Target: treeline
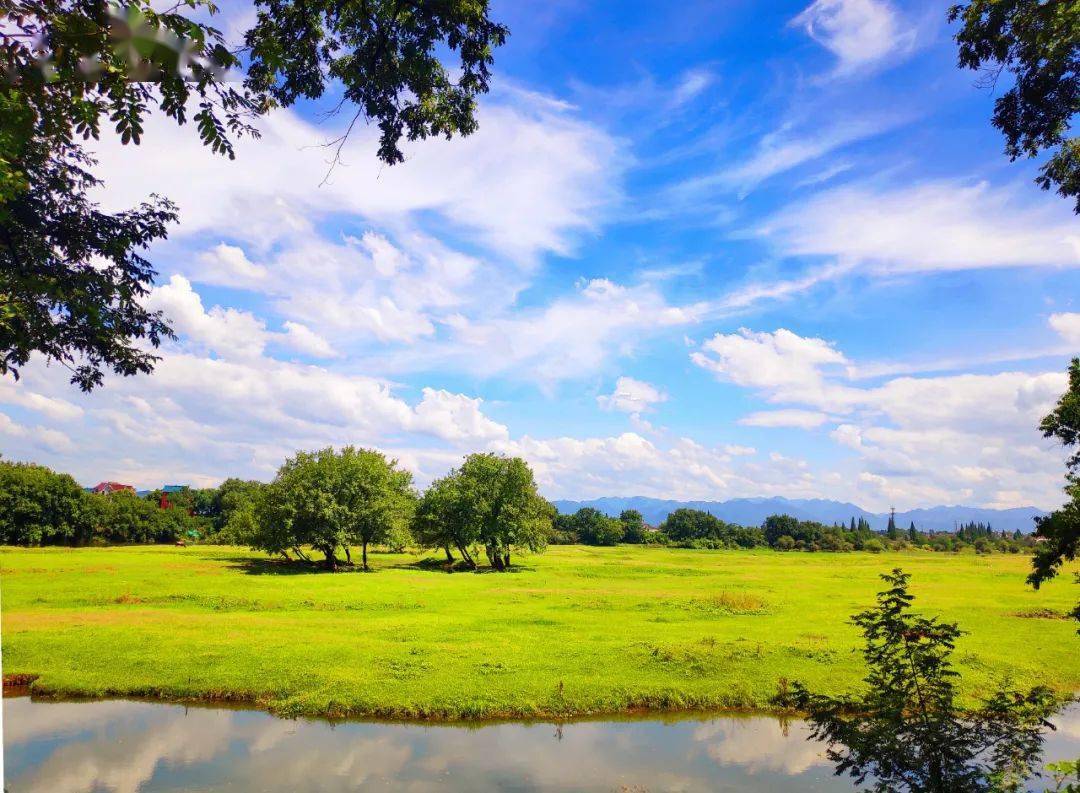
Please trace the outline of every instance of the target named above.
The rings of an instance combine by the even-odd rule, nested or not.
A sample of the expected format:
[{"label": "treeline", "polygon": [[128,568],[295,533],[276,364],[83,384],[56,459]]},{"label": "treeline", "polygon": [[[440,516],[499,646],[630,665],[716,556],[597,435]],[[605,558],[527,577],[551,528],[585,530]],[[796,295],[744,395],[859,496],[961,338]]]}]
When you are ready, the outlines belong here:
[{"label": "treeline", "polygon": [[508,570],[515,554],[542,551],[549,543],[606,546],[627,543],[698,549],[771,548],[780,551],[881,551],[911,548],[953,552],[971,548],[980,553],[1025,551],[1035,544],[1031,534],[997,532],[987,525],[973,523],[948,533],[898,529],[892,520],[886,532],[875,532],[863,518],[834,526],[783,515],[769,516],[760,527],[728,523],[704,511],[685,508],[674,510],[658,527],[647,526],[640,512],[628,509],[615,518],[589,507],[563,515],[539,495],[531,469],[523,459],[476,453],[421,493],[414,487],[411,474],[377,451],[350,447],[299,453],[285,462],[271,483],[228,479],[220,487],[169,492],[154,491],[143,497],[127,491],[99,494],[86,492],[71,477],[34,464],[0,462],[0,543],[12,545],[69,545],[194,542],[245,545],[287,558],[319,561],[332,570],[342,562],[352,564],[352,548],[361,548],[360,565],[367,568],[369,546],[377,545],[400,551],[410,547],[439,551],[448,563],[474,570],[482,560],[495,570]]},{"label": "treeline", "polygon": [[126,490],[103,494],[87,492],[70,476],[35,464],[0,461],[0,544],[29,546],[50,545],[86,546],[96,544],[163,543],[206,540],[228,542],[250,534],[253,511],[253,494],[263,485],[231,478],[217,488],[190,490],[167,494],[170,508],[160,509],[162,491],[156,490],[143,497]]},{"label": "treeline", "polygon": [[658,527],[646,526],[638,510],[624,510],[618,518],[608,516],[593,507],[585,507],[572,514],[558,514],[555,519],[552,542],[558,544],[613,545],[619,543],[637,543],[703,549],[771,548],[782,551],[870,551],[901,550],[913,547],[937,551],[956,552],[972,546],[978,553],[1005,552],[1018,553],[1034,546],[1034,536],[1020,533],[995,532],[989,525],[972,523],[961,527],[957,532],[919,531],[913,524],[906,530],[897,530],[893,522],[884,532],[875,532],[864,518],[852,519],[850,525],[832,524],[800,520],[789,515],[772,515],[761,526],[750,527],[726,522],[705,511],[688,508],[675,509]]}]

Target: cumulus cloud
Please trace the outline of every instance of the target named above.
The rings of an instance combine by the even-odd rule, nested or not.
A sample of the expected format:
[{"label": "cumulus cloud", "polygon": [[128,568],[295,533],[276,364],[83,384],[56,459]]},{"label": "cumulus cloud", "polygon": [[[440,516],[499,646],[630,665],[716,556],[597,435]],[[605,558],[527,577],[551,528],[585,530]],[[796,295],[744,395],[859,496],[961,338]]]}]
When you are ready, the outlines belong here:
[{"label": "cumulus cloud", "polygon": [[772,332],[756,332],[741,327],[735,334],[717,334],[703,343],[700,350],[691,354],[691,360],[699,366],[712,372],[720,378],[739,385],[768,390],[780,400],[793,392],[801,396],[813,391],[818,394],[817,403],[825,403],[827,388],[822,369],[848,363],[846,357],[830,343],[820,338],[806,338],[782,328]]},{"label": "cumulus cloud", "polygon": [[284,323],[282,332],[269,331],[264,321],[248,311],[214,306],[207,310],[189,280],[174,274],[168,282],[153,289],[147,301],[147,308],[161,310],[170,322],[175,332],[184,337],[196,349],[211,351],[224,358],[252,358],[261,356],[268,342],[276,342],[285,347],[315,358],[331,358],[337,355],[327,340],[301,323],[290,321]]},{"label": "cumulus cloud", "polygon": [[639,415],[652,409],[654,405],[664,402],[669,398],[664,391],[649,383],[629,377],[623,376],[618,379],[613,392],[608,395],[601,395],[597,397],[597,403],[602,409],[618,411],[634,415]]},{"label": "cumulus cloud", "polygon": [[[407,400],[381,380],[296,362],[280,361],[265,354],[210,356],[197,345],[183,341],[166,347],[152,377],[108,379],[104,387],[92,395],[79,397],[82,414],[77,446],[50,433],[25,429],[5,415],[6,455],[50,463],[88,482],[114,474],[148,486],[159,480],[185,476],[195,482],[208,484],[230,475],[266,478],[295,450],[350,444],[372,446],[392,453],[399,447],[419,446],[421,454],[431,449],[471,449],[508,436],[507,428],[484,415],[481,400],[444,390],[424,389],[418,401]],[[49,400],[71,389],[61,371],[38,365],[27,367],[17,388],[40,399],[22,399],[22,405],[48,410]],[[39,450],[46,442],[50,447],[46,455]]]},{"label": "cumulus cloud", "polygon": [[690,358],[721,379],[750,388],[767,401],[794,406],[780,410],[752,413],[740,422],[754,426],[784,426],[812,428],[835,424],[829,436],[838,444],[857,453],[861,465],[862,503],[883,504],[886,500],[904,504],[951,503],[958,499],[991,506],[1052,506],[1060,502],[1061,453],[1043,441],[1036,426],[1067,386],[1064,373],[1005,372],[989,375],[968,374],[930,377],[897,377],[872,386],[855,385],[846,378],[848,358],[823,339],[801,337],[783,329],[770,333],[757,333],[744,329],[732,334],[718,334]]},{"label": "cumulus cloud", "polygon": [[1049,323],[1054,330],[1067,342],[1071,344],[1080,346],[1080,313],[1055,313],[1050,316]]},{"label": "cumulus cloud", "polygon": [[793,20],[791,24],[801,28],[813,39],[832,53],[837,58],[836,75],[846,75],[864,71],[890,57],[908,51],[914,42],[914,32],[905,26],[898,12],[887,0],[816,0]]}]

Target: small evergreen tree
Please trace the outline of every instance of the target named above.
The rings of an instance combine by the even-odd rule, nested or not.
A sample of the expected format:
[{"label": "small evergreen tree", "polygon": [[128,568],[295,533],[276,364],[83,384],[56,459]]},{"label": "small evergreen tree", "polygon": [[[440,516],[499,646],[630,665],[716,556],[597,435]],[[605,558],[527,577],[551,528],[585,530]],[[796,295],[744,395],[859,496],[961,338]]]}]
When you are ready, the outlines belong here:
[{"label": "small evergreen tree", "polygon": [[853,621],[864,632],[867,693],[860,699],[813,694],[800,684],[793,685],[795,707],[808,712],[814,737],[825,742],[829,759],[836,765],[836,775],[848,775],[877,793],[998,793],[1022,790],[1022,782],[1032,776],[1041,758],[1043,729],[1051,727],[1047,720],[1058,705],[1048,688],[1038,687],[1026,693],[1002,690],[984,702],[980,709],[964,713],[956,704],[955,682],[959,674],[952,669],[950,658],[961,632],[957,625],[911,614],[912,595],[908,591],[909,576],[898,568],[882,577],[889,587],[877,595],[877,606],[854,616]]}]

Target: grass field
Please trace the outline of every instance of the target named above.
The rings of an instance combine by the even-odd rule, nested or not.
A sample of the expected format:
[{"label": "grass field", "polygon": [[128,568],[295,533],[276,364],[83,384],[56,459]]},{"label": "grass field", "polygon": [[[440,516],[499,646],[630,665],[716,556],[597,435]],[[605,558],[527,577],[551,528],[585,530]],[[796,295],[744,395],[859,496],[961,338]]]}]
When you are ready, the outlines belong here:
[{"label": "grass field", "polygon": [[68,695],[108,695],[251,700],[281,713],[440,718],[509,717],[614,712],[638,708],[767,708],[782,677],[835,693],[857,687],[862,674],[858,635],[846,619],[872,603],[880,573],[898,564],[911,573],[919,610],[956,621],[967,631],[956,652],[967,698],[986,692],[1005,676],[1021,687],[1044,682],[1065,693],[1080,690],[1080,643],[1074,622],[1060,618],[1079,594],[1066,575],[1037,593],[1024,586],[1028,557],[935,554],[930,552],[825,554],[623,548],[553,547],[510,573],[446,573],[408,555],[374,554],[375,572],[310,573],[271,563],[264,556],[237,548],[1,549],[3,673],[38,675],[35,692]]}]

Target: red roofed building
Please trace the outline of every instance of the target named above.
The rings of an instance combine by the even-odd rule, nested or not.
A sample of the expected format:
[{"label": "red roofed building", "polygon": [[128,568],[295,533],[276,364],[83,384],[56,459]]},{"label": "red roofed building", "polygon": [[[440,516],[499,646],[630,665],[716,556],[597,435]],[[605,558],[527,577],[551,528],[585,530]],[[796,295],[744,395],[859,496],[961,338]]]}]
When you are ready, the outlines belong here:
[{"label": "red roofed building", "polygon": [[114,482],[101,482],[92,489],[92,493],[104,494],[108,494],[116,492],[125,491],[135,492],[135,488],[131,485]]}]

